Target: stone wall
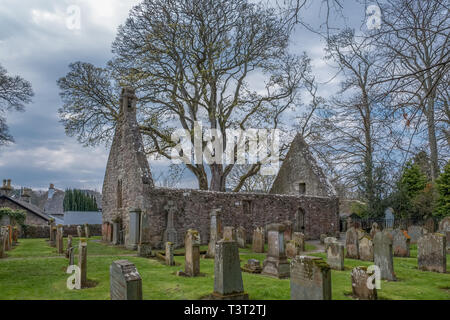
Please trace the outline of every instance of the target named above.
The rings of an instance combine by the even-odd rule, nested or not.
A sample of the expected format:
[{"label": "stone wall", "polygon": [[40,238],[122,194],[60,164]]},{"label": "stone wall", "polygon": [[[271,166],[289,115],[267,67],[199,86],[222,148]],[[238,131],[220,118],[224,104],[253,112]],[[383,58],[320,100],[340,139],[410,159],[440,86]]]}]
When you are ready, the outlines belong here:
[{"label": "stone wall", "polygon": [[[21,231],[20,238],[49,238],[49,226],[39,225],[26,225]],[[77,225],[71,225],[69,226],[63,226],[64,233],[64,237],[71,235],[78,238],[77,229]],[[101,225],[89,225],[90,236],[101,236],[102,234],[101,229]],[[84,233],[84,226],[83,231]]]},{"label": "stone wall", "polygon": [[46,225],[48,224],[47,220],[46,220],[39,216],[27,210],[21,206],[12,201],[8,200],[4,198],[0,198],[0,207],[6,207],[10,208],[14,210],[22,210],[26,212],[26,217],[25,224],[30,225]]}]

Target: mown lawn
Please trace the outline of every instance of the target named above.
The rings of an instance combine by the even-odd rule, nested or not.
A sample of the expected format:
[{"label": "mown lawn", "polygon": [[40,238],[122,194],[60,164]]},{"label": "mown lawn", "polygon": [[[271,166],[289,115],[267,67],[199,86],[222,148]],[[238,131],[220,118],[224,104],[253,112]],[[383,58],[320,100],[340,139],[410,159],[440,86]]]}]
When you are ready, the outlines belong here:
[{"label": "mown lawn", "polygon": [[[92,287],[81,290],[68,290],[65,285],[69,275],[65,273],[69,260],[56,254],[55,249],[48,246],[47,241],[42,239],[21,239],[19,245],[13,250],[8,252],[8,258],[0,260],[0,299],[86,300],[91,299],[109,299],[109,267],[113,260],[127,259],[135,264],[143,279],[143,299],[198,299],[212,292],[214,280],[214,261],[210,259],[201,259],[201,271],[205,276],[193,278],[177,277],[174,272],[184,269],[184,256],[174,256],[178,266],[169,267],[156,260],[136,257],[136,252],[103,244],[95,237],[88,240],[88,278]],[[450,275],[418,271],[417,266],[417,249],[412,247],[412,258],[394,258],[394,268],[399,281],[395,282],[382,281],[379,299],[439,299],[450,300]],[[251,299],[290,299],[289,279],[280,280],[253,274],[243,273],[244,286]],[[344,300],[352,299],[350,295],[351,289],[350,276],[351,268],[360,265],[369,266],[371,263],[346,258],[344,271],[332,271],[332,283],[333,299]],[[250,257],[263,261],[266,254],[256,254],[248,248],[240,250],[242,266]],[[447,255],[448,270],[450,270],[450,255]],[[326,257],[321,253],[311,253],[317,256]],[[314,250],[314,246],[308,246],[306,250]],[[78,244],[78,239],[74,238],[74,246]],[[206,250],[206,246],[202,246],[201,250]]]}]

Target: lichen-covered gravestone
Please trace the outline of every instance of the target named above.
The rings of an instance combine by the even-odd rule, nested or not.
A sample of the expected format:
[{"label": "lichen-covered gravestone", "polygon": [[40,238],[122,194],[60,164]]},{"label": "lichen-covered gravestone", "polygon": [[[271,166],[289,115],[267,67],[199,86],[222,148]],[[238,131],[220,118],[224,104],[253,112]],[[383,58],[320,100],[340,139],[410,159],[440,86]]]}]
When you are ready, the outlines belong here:
[{"label": "lichen-covered gravestone", "polygon": [[252,244],[252,251],[256,253],[264,253],[265,238],[264,231],[263,229],[258,227],[258,228],[255,229],[253,233]]},{"label": "lichen-covered gravestone", "polygon": [[360,241],[359,239],[359,252],[360,260],[367,261],[374,261],[374,254],[373,243],[372,239],[368,236],[364,236]]},{"label": "lichen-covered gravestone", "polygon": [[291,240],[286,243],[286,255],[288,258],[292,258],[300,254],[301,251],[299,247],[295,241],[293,240]]},{"label": "lichen-covered gravestone", "polygon": [[221,239],[221,229],[220,231],[221,225],[221,220],[222,210],[220,209],[215,209],[211,211],[210,216],[210,237],[206,257],[213,258],[215,255],[215,249],[217,241]]},{"label": "lichen-covered gravestone", "polygon": [[56,249],[56,245],[57,239],[56,240],[57,232],[57,228],[56,226],[52,226],[51,231],[51,237],[52,241],[51,239],[50,244],[51,247],[55,247]]},{"label": "lichen-covered gravestone", "polygon": [[407,232],[410,237],[410,243],[412,244],[416,244],[419,239],[425,234],[424,228],[422,226],[412,225],[408,227],[408,231]]},{"label": "lichen-covered gravestone", "polygon": [[354,297],[358,299],[365,300],[377,300],[377,290],[373,284],[373,288],[369,288],[367,283],[370,276],[367,271],[367,267],[359,266],[352,269],[351,277],[352,281],[352,292]]},{"label": "lichen-covered gravestone", "polygon": [[326,237],[324,240],[324,252],[327,253],[328,246],[332,243],[335,242],[337,242],[337,238],[333,237]]},{"label": "lichen-covered gravestone", "polygon": [[243,226],[239,226],[236,233],[236,238],[237,244],[239,248],[245,248],[246,244],[246,234],[245,229]]},{"label": "lichen-covered gravestone", "polygon": [[333,242],[328,245],[327,250],[327,262],[332,269],[339,270],[344,270],[344,247],[341,243],[335,242]]},{"label": "lichen-covered gravestone", "polygon": [[84,225],[85,233],[85,237],[88,238],[90,237],[90,232],[89,225],[87,224]]},{"label": "lichen-covered gravestone", "polygon": [[291,296],[291,300],[331,300],[332,295],[331,288],[331,270],[329,266],[322,258],[309,256],[297,256],[291,261],[290,270],[291,276],[290,280]]},{"label": "lichen-covered gravestone", "polygon": [[5,239],[2,232],[0,232],[0,258],[3,258],[4,256],[5,247],[4,245]]},{"label": "lichen-covered gravestone", "polygon": [[69,251],[71,247],[72,249],[72,244],[73,238],[72,240],[72,235],[68,235],[67,245],[66,254],[66,258],[69,258]]},{"label": "lichen-covered gravestone", "polygon": [[267,227],[268,233],[268,251],[267,256],[263,263],[263,269],[262,274],[273,276],[279,278],[285,278],[289,277],[289,263],[286,256],[284,245],[284,234],[285,228],[283,224],[273,223],[275,224],[271,224]]},{"label": "lichen-covered gravestone", "polygon": [[418,267],[420,270],[431,271],[435,272],[446,273],[446,244],[447,240],[445,235],[440,233],[430,233],[425,235],[419,239],[417,244],[418,252]]},{"label": "lichen-covered gravestone", "polygon": [[247,300],[249,295],[244,292],[242,276],[240,265],[239,253],[236,241],[223,239],[217,242],[215,252],[214,275],[214,291],[212,295],[214,299],[229,300]]},{"label": "lichen-covered gravestone", "polygon": [[410,239],[409,235],[404,231],[399,229],[395,229],[397,230],[394,230],[393,241],[393,248],[394,256],[401,257],[409,257],[410,255]]},{"label": "lichen-covered gravestone", "polygon": [[71,266],[75,264],[75,248],[73,247],[71,247],[67,249],[69,262],[68,263],[69,266]]},{"label": "lichen-covered gravestone", "polygon": [[82,236],[82,227],[78,225],[77,228],[77,232],[78,238],[81,238]]},{"label": "lichen-covered gravestone", "polygon": [[224,227],[223,235],[223,239],[227,240],[231,240],[236,241],[236,233],[235,228],[230,226],[225,226],[227,227]]},{"label": "lichen-covered gravestone", "polygon": [[80,269],[80,280],[81,288],[83,288],[87,286],[87,243],[86,239],[82,238],[79,243],[78,262],[78,266]]},{"label": "lichen-covered gravestone", "polygon": [[56,245],[57,253],[59,254],[63,254],[64,252],[64,248],[63,227],[62,225],[58,225],[57,228],[56,241]]},{"label": "lichen-covered gravestone", "polygon": [[192,277],[198,276],[200,273],[200,236],[198,230],[189,229],[186,234],[185,239],[185,274]]},{"label": "lichen-covered gravestone", "polygon": [[174,244],[170,242],[166,242],[165,249],[165,261],[166,265],[172,266],[175,264],[174,259]]},{"label": "lichen-covered gravestone", "polygon": [[359,259],[359,237],[356,228],[352,227],[347,230],[346,235],[346,257],[348,258],[355,259]]},{"label": "lichen-covered gravestone", "polygon": [[292,240],[293,227],[293,223],[291,221],[287,220],[283,222],[283,223],[285,227],[284,236],[285,241],[287,242],[291,240]]},{"label": "lichen-covered gravestone", "polygon": [[392,236],[386,231],[384,230],[376,233],[374,240],[374,264],[380,268],[381,275],[381,279],[386,280],[392,281],[396,281],[396,277],[394,272],[393,259]]},{"label": "lichen-covered gravestone", "polygon": [[293,235],[293,239],[292,239],[295,243],[298,248],[298,249],[300,252],[304,252],[305,250],[305,237],[303,233],[299,232],[294,232]]},{"label": "lichen-covered gravestone", "polygon": [[373,239],[376,233],[380,231],[380,229],[377,222],[373,222],[372,225],[370,232],[370,238]]},{"label": "lichen-covered gravestone", "polygon": [[262,270],[260,261],[256,259],[249,259],[247,263],[244,266],[245,271],[253,273],[261,273]]},{"label": "lichen-covered gravestone", "polygon": [[111,300],[143,300],[142,291],[142,280],[140,275],[134,264],[126,260],[119,260],[113,262],[110,267],[110,296]]}]

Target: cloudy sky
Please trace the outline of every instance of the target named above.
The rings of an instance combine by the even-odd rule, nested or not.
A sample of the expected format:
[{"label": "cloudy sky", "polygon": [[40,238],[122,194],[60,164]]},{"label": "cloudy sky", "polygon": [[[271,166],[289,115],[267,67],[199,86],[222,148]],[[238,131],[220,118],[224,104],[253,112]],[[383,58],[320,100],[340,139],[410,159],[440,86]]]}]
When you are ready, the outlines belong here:
[{"label": "cloudy sky", "polygon": [[[125,21],[129,10],[140,0],[0,0],[0,64],[7,69],[10,75],[19,75],[32,83],[35,96],[23,113],[8,113],[7,122],[15,139],[15,144],[0,149],[0,179],[10,178],[15,187],[22,186],[45,190],[51,182],[61,189],[69,187],[86,188],[101,190],[108,153],[107,147],[85,148],[78,144],[75,138],[66,137],[63,126],[59,123],[57,110],[61,105],[56,81],[67,73],[69,63],[76,61],[83,61],[102,66],[112,57],[110,49],[118,26]],[[323,59],[323,45],[317,37],[305,30],[297,30],[294,37],[293,50],[306,51],[313,59],[313,70],[323,82],[329,80],[335,72]],[[364,9],[351,7],[351,16],[356,22],[364,18]],[[318,11],[311,8],[305,13],[311,22],[318,21]],[[151,163],[155,177],[166,167],[160,163]],[[329,95],[336,87],[337,79],[325,88],[324,94]],[[195,187],[192,180],[188,177],[182,186]],[[78,8],[80,20],[76,19]]]}]

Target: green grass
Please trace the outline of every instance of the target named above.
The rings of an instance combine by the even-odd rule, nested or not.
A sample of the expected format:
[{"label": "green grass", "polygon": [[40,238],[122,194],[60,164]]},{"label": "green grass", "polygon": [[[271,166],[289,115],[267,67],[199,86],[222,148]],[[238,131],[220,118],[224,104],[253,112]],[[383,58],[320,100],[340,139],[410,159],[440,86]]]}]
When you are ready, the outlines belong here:
[{"label": "green grass", "polygon": [[[65,287],[68,276],[65,271],[69,262],[64,257],[57,255],[54,248],[49,247],[47,241],[42,239],[21,239],[20,244],[8,253],[8,258],[0,260],[0,299],[90,300],[97,299],[109,299],[109,266],[114,260],[127,259],[135,264],[143,279],[143,299],[198,299],[212,292],[214,280],[214,259],[201,259],[201,271],[205,276],[195,278],[177,277],[175,271],[184,269],[184,256],[175,256],[175,261],[180,264],[172,267],[166,266],[157,260],[135,257],[136,252],[100,243],[98,236],[88,240],[88,278],[95,286],[87,289],[71,291]],[[413,245],[411,251],[412,258],[394,258],[394,268],[399,281],[395,282],[382,281],[379,299],[450,299],[450,274],[444,274],[418,271],[417,266],[417,249]],[[289,279],[281,280],[243,272],[244,287],[251,299],[290,299]],[[345,259],[345,271],[332,271],[332,281],[333,299],[344,300],[350,299],[351,286],[350,279],[351,268],[362,265],[367,266],[372,263],[357,260]],[[248,248],[240,249],[242,265],[252,258],[263,261],[266,255],[254,253]],[[325,253],[310,253],[316,256],[325,257]],[[315,250],[315,246],[307,246],[308,251]],[[74,246],[78,244],[78,239],[74,238]],[[202,246],[201,250],[206,250],[207,246]],[[450,263],[450,256],[446,259]],[[180,253],[184,250],[176,250]]]}]

